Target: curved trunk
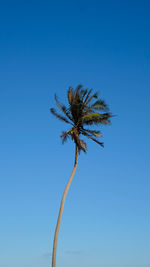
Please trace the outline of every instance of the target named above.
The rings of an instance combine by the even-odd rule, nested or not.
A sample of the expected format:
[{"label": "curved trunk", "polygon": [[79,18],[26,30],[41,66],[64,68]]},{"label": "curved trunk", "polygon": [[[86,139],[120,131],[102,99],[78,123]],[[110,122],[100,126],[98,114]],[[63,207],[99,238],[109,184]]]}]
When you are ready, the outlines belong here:
[{"label": "curved trunk", "polygon": [[78,159],[78,148],[76,145],[75,160],[74,167],[70,177],[63,194],[60,207],[59,214],[57,221],[57,225],[56,226],[54,238],[53,245],[52,263],[52,267],[56,267],[56,256],[57,242],[59,230],[62,216],[65,200],[66,196],[68,191],[73,178],[77,167]]}]

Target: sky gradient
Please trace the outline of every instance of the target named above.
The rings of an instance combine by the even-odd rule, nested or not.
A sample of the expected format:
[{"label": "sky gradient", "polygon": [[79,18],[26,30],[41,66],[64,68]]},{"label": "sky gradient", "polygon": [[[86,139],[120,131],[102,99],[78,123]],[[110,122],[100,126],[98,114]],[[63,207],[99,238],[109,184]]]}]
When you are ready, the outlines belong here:
[{"label": "sky gradient", "polygon": [[53,237],[62,194],[72,169],[74,161],[74,145],[71,141],[63,146],[60,139],[61,131],[67,129],[66,125],[55,119],[49,112],[49,108],[54,106],[54,92],[58,95],[60,100],[66,104],[66,92],[69,85],[76,87],[80,82],[83,86],[99,91],[100,96],[108,103],[111,112],[117,115],[112,120],[112,126],[102,127],[103,139],[105,145],[104,150],[94,143],[87,141],[89,153],[80,155],[78,168],[67,197],[59,235],[57,255],[57,267],[150,267],[150,173],[149,169],[150,155],[150,128],[149,124],[150,104],[150,1],[78,1],[5,1],[1,1],[0,8],[0,156],[0,212],[1,216],[0,225],[0,267],[46,267],[51,266],[51,256]]}]

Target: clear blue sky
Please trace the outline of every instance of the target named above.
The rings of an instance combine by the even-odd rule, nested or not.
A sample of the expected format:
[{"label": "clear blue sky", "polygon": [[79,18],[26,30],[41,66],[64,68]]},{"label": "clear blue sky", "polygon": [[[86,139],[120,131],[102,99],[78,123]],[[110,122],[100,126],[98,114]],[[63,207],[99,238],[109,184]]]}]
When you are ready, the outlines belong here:
[{"label": "clear blue sky", "polygon": [[70,142],[62,146],[60,138],[61,131],[66,129],[66,125],[57,120],[50,115],[49,108],[54,105],[54,92],[66,103],[66,90],[70,84],[74,87],[80,83],[89,88],[94,88],[109,105],[111,111],[118,116],[113,118],[112,125],[102,129],[106,148],[102,149],[94,143],[88,142],[88,155],[80,154],[78,169],[67,197],[58,242],[57,267],[150,267],[150,165],[150,128],[149,124],[150,106],[150,1],[85,1],[81,0],[71,1],[9,1],[5,0],[0,3],[0,157],[0,267],[49,267],[51,263],[49,253],[52,249],[52,244],[61,196],[72,169],[74,160],[74,145]]}]

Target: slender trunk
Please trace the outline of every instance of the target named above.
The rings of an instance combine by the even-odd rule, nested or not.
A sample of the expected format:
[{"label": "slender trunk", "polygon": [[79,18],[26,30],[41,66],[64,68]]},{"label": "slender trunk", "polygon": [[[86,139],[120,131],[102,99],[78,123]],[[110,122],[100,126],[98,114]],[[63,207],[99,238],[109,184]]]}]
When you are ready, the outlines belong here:
[{"label": "slender trunk", "polygon": [[52,264],[52,267],[56,267],[56,256],[57,242],[59,230],[62,216],[65,200],[66,196],[70,186],[76,170],[78,161],[78,148],[76,145],[75,160],[74,167],[70,177],[63,194],[60,207],[59,214],[57,221],[57,225],[56,226],[54,238],[53,245]]}]

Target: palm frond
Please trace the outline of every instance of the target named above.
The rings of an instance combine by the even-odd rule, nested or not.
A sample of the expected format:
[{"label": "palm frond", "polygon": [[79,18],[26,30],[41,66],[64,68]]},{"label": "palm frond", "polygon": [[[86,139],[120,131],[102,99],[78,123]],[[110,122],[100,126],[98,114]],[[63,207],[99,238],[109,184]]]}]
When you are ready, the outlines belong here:
[{"label": "palm frond", "polygon": [[83,131],[90,133],[90,134],[95,136],[96,137],[102,137],[101,132],[98,130],[91,130],[83,128]]},{"label": "palm frond", "polygon": [[98,97],[98,93],[97,92],[91,96],[86,102],[85,104],[88,105],[91,101],[93,98],[97,98]]},{"label": "palm frond", "polygon": [[100,142],[96,139],[92,137],[90,137],[92,140],[103,147],[104,147],[104,142]]},{"label": "palm frond", "polygon": [[86,113],[84,116],[83,114],[82,121],[94,119],[98,119],[98,118],[102,117],[102,114],[101,114],[97,112],[92,112],[94,113]]},{"label": "palm frond", "polygon": [[70,130],[66,132],[63,131],[61,136],[59,136],[63,139],[62,140],[63,145],[68,139],[70,135],[69,131],[70,133]]},{"label": "palm frond", "polygon": [[84,87],[80,84],[76,87],[76,89],[74,95],[74,99],[78,96],[79,98],[79,91],[82,90],[80,89]]},{"label": "palm frond", "polygon": [[96,139],[91,135],[86,132],[82,132],[82,134],[90,139],[91,139],[95,142],[102,146],[103,147],[104,147],[104,143],[99,141]]},{"label": "palm frond", "polygon": [[83,104],[83,100],[88,91],[88,89],[82,89],[80,92],[80,97]]},{"label": "palm frond", "polygon": [[88,100],[90,95],[92,91],[92,89],[90,89],[87,93],[86,97],[84,101],[85,106],[87,101]]},{"label": "palm frond", "polygon": [[87,148],[87,147],[86,143],[82,140],[80,138],[80,143],[82,147],[82,149],[86,154]]},{"label": "palm frond", "polygon": [[98,100],[93,104],[91,106],[92,109],[104,111],[108,111],[109,109],[107,105],[104,100],[100,100],[102,99]]},{"label": "palm frond", "polygon": [[82,117],[83,124],[91,125],[94,124],[101,124],[99,123],[107,125],[110,124],[110,119],[108,119],[112,116],[111,115],[110,113],[102,113],[104,114],[96,113],[89,113],[91,114],[87,114]]},{"label": "palm frond", "polygon": [[70,109],[67,109],[63,104],[62,109],[63,113],[69,118],[72,123],[72,117],[70,111]]},{"label": "palm frond", "polygon": [[74,96],[73,88],[71,87],[69,87],[67,94],[68,97],[68,101],[71,106]]},{"label": "palm frond", "polygon": [[66,107],[59,102],[57,97],[55,93],[55,100],[57,105],[61,110],[68,118],[69,119],[72,121],[71,115],[69,113]]},{"label": "palm frond", "polygon": [[81,150],[85,152],[86,152],[86,145],[83,140],[80,140],[79,136],[76,132],[76,129],[74,129],[74,132],[72,137],[73,137],[75,144],[78,146],[79,154]]},{"label": "palm frond", "polygon": [[58,114],[54,108],[50,108],[51,113],[55,116],[62,121],[67,122],[65,123],[70,123],[65,117],[59,114]]}]

